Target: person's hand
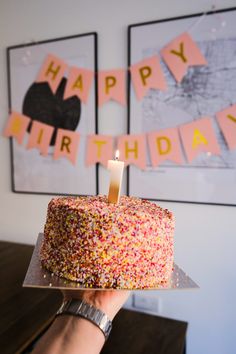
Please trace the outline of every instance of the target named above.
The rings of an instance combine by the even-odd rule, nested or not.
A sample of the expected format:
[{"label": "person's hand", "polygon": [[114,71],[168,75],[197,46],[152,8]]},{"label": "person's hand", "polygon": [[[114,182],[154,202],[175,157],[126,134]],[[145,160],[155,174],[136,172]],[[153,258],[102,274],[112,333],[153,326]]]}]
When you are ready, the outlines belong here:
[{"label": "person's hand", "polygon": [[128,298],[130,294],[130,291],[122,290],[64,290],[63,295],[65,300],[74,299],[81,299],[106,313],[110,320],[112,320]]}]

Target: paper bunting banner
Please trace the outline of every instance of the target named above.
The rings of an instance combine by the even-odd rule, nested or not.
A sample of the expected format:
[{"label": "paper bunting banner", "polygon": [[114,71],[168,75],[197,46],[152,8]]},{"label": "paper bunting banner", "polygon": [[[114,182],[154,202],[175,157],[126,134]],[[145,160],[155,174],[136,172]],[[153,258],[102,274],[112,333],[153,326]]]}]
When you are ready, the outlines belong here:
[{"label": "paper bunting banner", "polygon": [[[212,122],[212,118],[208,117],[203,117],[187,124],[177,127],[151,132],[147,134],[151,162],[153,166],[157,166],[166,160],[170,160],[178,164],[182,164],[184,151],[189,163],[198,155],[202,152],[210,154],[220,155],[220,149]],[[55,128],[52,126],[33,120],[28,117],[14,111],[10,116],[2,135],[9,137],[15,137],[19,144],[22,144],[28,126],[31,126],[27,147],[27,149],[36,148],[40,151],[43,156],[47,155],[53,133]],[[120,152],[120,160],[124,161],[126,166],[132,163],[142,169],[146,169],[146,134],[139,135],[125,135],[118,137],[117,147]],[[93,134],[87,136],[86,165],[89,166],[96,163],[100,163],[107,167],[107,161],[112,159],[114,155],[113,144],[114,138],[110,136]],[[79,133],[69,130],[58,129],[54,151],[54,159],[61,157],[66,157],[75,165],[80,136]],[[222,132],[230,149],[236,148],[236,104],[216,113],[216,117]],[[183,151],[181,146],[178,131],[182,139]]]},{"label": "paper bunting banner", "polygon": [[130,69],[132,80],[136,94],[136,95],[139,100],[143,98],[143,97],[147,92],[150,88],[155,88],[161,90],[166,90],[167,87],[164,75],[161,68],[160,62],[158,56],[153,57],[149,58],[131,66]]},{"label": "paper bunting banner", "polygon": [[67,68],[67,64],[64,61],[57,57],[53,55],[49,54],[45,60],[37,77],[36,82],[48,82],[49,85],[53,93],[55,93]]},{"label": "paper bunting banner", "polygon": [[45,157],[48,153],[48,148],[50,144],[51,138],[54,131],[54,127],[34,120],[32,123],[31,130],[27,146],[27,149],[37,148],[41,153]]},{"label": "paper bunting banner", "polygon": [[161,55],[163,59],[169,68],[175,78],[177,82],[181,82],[183,78],[186,73],[189,66],[202,65],[206,65],[207,61],[201,53],[197,45],[188,33],[184,33],[179,36],[173,40],[166,46],[161,50]]},{"label": "paper bunting banner", "polygon": [[184,125],[179,128],[182,140],[187,157],[188,161],[191,162],[196,156],[202,152],[206,152],[211,154],[220,155],[220,148],[217,142],[213,126],[211,120],[212,119],[208,117],[204,117],[196,121]]},{"label": "paper bunting banner", "polygon": [[113,139],[111,136],[101,135],[89,135],[87,138],[87,144],[86,161],[86,165],[89,166],[99,162],[102,164],[106,167],[107,167],[107,161],[113,159]]},{"label": "paper bunting banner", "polygon": [[70,67],[69,73],[65,90],[64,95],[64,99],[66,99],[73,96],[76,96],[81,99],[82,102],[86,103],[88,99],[89,94],[93,79],[94,75],[93,71],[74,67]]},{"label": "paper bunting banner", "polygon": [[100,71],[98,75],[98,98],[99,104],[100,106],[106,102],[112,99],[116,100],[119,104],[125,105],[126,103],[125,88],[125,78],[126,74],[125,70],[121,69],[120,70],[104,71]]},{"label": "paper bunting banner", "polygon": [[141,135],[125,135],[118,137],[117,148],[119,150],[120,154],[119,160],[124,161],[126,166],[130,164],[134,164],[142,169],[146,169],[146,144],[145,135],[143,134]]},{"label": "paper bunting banner", "polygon": [[167,129],[149,133],[148,135],[149,151],[150,149],[151,161],[153,166],[157,166],[161,163],[166,160],[172,160],[178,164],[182,164],[182,156],[179,137],[177,128],[173,128],[171,129]]},{"label": "paper bunting banner", "polygon": [[26,131],[30,122],[30,118],[21,114],[16,112],[12,112],[12,114],[10,115],[5,128],[2,134],[6,137],[15,137],[18,143],[22,144],[24,137]]},{"label": "paper bunting banner", "polygon": [[227,108],[220,112],[216,113],[217,120],[220,127],[223,133],[225,139],[229,148],[230,149],[234,149],[236,146],[236,104],[232,106]]},{"label": "paper bunting banner", "polygon": [[74,164],[76,163],[76,159],[77,155],[79,142],[80,138],[80,135],[76,132],[71,131],[62,129],[58,129],[57,132],[54,154],[54,159],[57,159],[61,157],[65,157],[67,158]]}]

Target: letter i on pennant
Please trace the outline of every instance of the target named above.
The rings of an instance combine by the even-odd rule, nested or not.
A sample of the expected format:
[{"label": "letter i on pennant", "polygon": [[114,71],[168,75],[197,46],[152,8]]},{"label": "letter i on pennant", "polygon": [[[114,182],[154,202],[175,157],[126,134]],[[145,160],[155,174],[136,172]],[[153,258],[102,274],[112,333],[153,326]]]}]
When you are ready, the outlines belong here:
[{"label": "letter i on pennant", "polygon": [[27,149],[37,148],[41,153],[45,157],[48,153],[48,149],[54,129],[54,127],[48,125],[37,121],[33,121],[32,124],[31,131],[28,142],[27,147]]},{"label": "letter i on pennant", "polygon": [[48,55],[43,64],[37,77],[36,82],[48,82],[49,85],[53,93],[55,93],[67,68],[67,64],[62,60],[59,58],[55,56],[50,54],[51,55]]}]

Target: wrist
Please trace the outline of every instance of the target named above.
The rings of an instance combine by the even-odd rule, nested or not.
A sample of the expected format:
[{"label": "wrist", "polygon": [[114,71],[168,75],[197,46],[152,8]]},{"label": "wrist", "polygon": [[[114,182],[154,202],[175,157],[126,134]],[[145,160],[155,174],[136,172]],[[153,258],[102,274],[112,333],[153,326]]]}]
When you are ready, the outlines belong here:
[{"label": "wrist", "polygon": [[108,337],[112,327],[112,323],[111,321],[105,312],[99,308],[89,303],[82,299],[71,299],[69,300],[65,300],[60,308],[57,313],[57,316],[64,315],[70,315],[84,319],[91,322],[91,323],[99,328],[103,334],[106,340]]},{"label": "wrist", "polygon": [[92,337],[94,340],[95,338],[103,345],[105,341],[105,339],[104,335],[100,329],[91,322],[82,317],[70,315],[71,314],[65,314],[62,316],[56,316],[54,323],[59,329],[60,327],[60,333],[62,333],[62,336],[68,337],[70,335],[75,335],[76,338],[78,334],[84,332],[83,336],[84,340],[86,336],[90,341]]}]

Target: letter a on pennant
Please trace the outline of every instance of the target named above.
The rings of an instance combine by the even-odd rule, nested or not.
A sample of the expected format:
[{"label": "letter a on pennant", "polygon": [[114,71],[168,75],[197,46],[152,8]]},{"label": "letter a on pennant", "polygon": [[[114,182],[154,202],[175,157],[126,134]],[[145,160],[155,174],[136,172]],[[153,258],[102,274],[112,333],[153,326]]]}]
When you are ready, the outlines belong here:
[{"label": "letter a on pennant", "polygon": [[48,55],[43,64],[37,77],[36,82],[48,82],[49,85],[53,93],[55,93],[67,68],[67,64],[62,60],[53,55],[49,54],[51,55]]},{"label": "letter a on pennant", "polygon": [[181,82],[183,78],[186,73],[189,66],[202,65],[207,65],[207,61],[200,51],[197,45],[188,33],[184,33],[179,36],[173,40],[166,46],[161,50],[161,55],[163,59],[169,68],[175,78],[177,82]]},{"label": "letter a on pennant", "polygon": [[191,123],[185,124],[179,128],[186,155],[189,162],[190,162],[198,155],[202,152],[205,152],[217,155],[220,155],[220,148],[218,144],[212,123],[210,117],[204,117]]},{"label": "letter a on pennant", "polygon": [[234,149],[236,146],[236,105],[233,105],[217,113],[216,114],[217,120],[229,148],[230,149]]},{"label": "letter a on pennant", "polygon": [[170,128],[172,129],[167,129],[149,133],[148,136],[148,141],[150,152],[152,165],[157,166],[161,163],[166,160],[172,160],[178,164],[182,164],[182,156],[179,137],[177,128]]},{"label": "letter a on pennant", "polygon": [[142,99],[150,88],[158,89],[163,91],[167,89],[166,81],[163,74],[158,55],[153,57],[149,58],[131,66],[130,69],[133,84],[138,100]]},{"label": "letter a on pennant", "polygon": [[130,164],[133,164],[144,170],[146,167],[146,150],[145,146],[146,146],[145,134],[141,134],[143,135],[127,135],[121,136],[118,138],[117,149],[119,150],[120,154],[120,160],[124,161],[126,166]]},{"label": "letter a on pennant", "polygon": [[27,149],[37,148],[41,153],[45,157],[48,153],[48,149],[54,129],[55,128],[51,126],[34,120],[32,123],[32,125],[30,134],[27,146]]},{"label": "letter a on pennant", "polygon": [[6,137],[15,137],[15,138],[19,144],[22,144],[24,137],[26,131],[30,122],[30,118],[21,114],[16,112],[12,112],[12,114],[10,115],[5,128],[2,134]]},{"label": "letter a on pennant", "polygon": [[64,99],[66,99],[73,96],[77,96],[78,97],[85,103],[87,102],[92,83],[94,75],[93,71],[90,70],[73,67],[71,67],[69,73],[65,90],[64,95]]},{"label": "letter a on pennant", "polygon": [[100,106],[111,99],[112,99],[123,105],[127,104],[126,103],[125,86],[125,74],[126,76],[125,70],[121,69],[117,69],[119,70],[107,71],[100,71],[98,75],[98,94],[99,104]]},{"label": "letter a on pennant", "polygon": [[56,139],[54,154],[54,159],[57,159],[61,157],[65,157],[67,158],[74,164],[76,163],[76,159],[77,155],[79,142],[80,138],[80,135],[76,132],[71,131],[62,129],[58,129]]},{"label": "letter a on pennant", "polygon": [[87,144],[86,161],[86,165],[89,166],[94,164],[98,162],[102,164],[106,167],[107,167],[107,161],[113,158],[113,139],[111,136],[101,135],[89,135],[87,138]]}]

